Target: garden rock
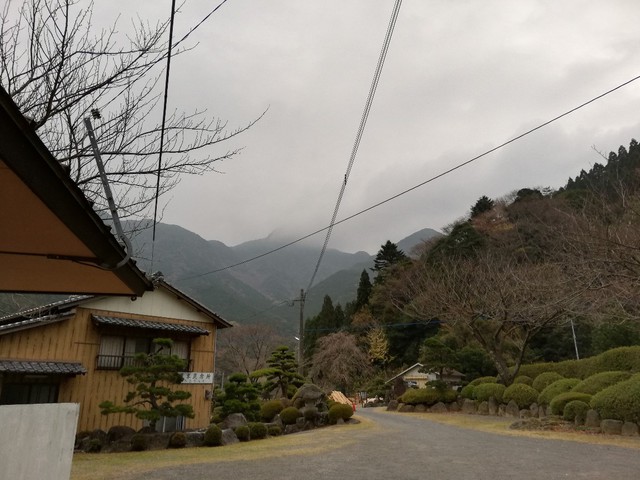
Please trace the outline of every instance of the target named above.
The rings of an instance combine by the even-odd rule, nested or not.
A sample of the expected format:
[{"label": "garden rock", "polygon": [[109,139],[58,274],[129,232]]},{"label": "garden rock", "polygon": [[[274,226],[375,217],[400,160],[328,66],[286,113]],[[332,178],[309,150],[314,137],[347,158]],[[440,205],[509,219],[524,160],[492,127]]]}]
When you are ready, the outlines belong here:
[{"label": "garden rock", "polygon": [[241,426],[246,426],[248,422],[247,422],[246,418],[243,414],[239,413],[232,413],[226,418],[224,420],[220,425],[222,429],[234,429]]},{"label": "garden rock", "polygon": [[107,442],[111,443],[122,440],[129,440],[137,432],[133,428],[126,426],[112,426],[107,433]]},{"label": "garden rock", "polygon": [[498,407],[498,416],[505,416],[506,414],[506,405],[504,404],[500,404]]},{"label": "garden rock", "polygon": [[481,415],[489,415],[489,409],[488,402],[486,401],[484,401],[479,404],[477,409],[477,413]]},{"label": "garden rock", "polygon": [[442,402],[438,402],[430,408],[430,412],[437,413],[447,413],[448,411],[447,406]]},{"label": "garden rock", "polygon": [[519,418],[525,419],[530,418],[532,418],[532,413],[530,409],[523,409],[519,411]]},{"label": "garden rock", "polygon": [[195,431],[191,432],[185,432],[186,439],[187,443],[186,442],[186,447],[193,447],[202,446],[204,443],[204,431]]},{"label": "garden rock", "polygon": [[608,419],[603,419],[600,424],[601,431],[606,434],[615,435],[620,435],[622,432],[622,427],[624,422],[618,420]]},{"label": "garden rock", "polygon": [[311,407],[316,406],[325,396],[324,392],[317,386],[312,384],[303,384],[297,391],[293,399],[294,403],[299,399],[304,406]]},{"label": "garden rock", "polygon": [[389,411],[393,411],[397,410],[398,406],[398,404],[397,400],[391,400],[389,402],[386,410]]},{"label": "garden rock", "polygon": [[517,404],[514,400],[510,400],[505,409],[505,415],[508,416],[519,418],[520,410]]},{"label": "garden rock", "polygon": [[637,424],[633,422],[624,422],[624,423],[621,430],[621,435],[626,436],[639,436],[639,431],[638,424]]},{"label": "garden rock", "polygon": [[585,426],[591,428],[599,428],[601,420],[597,411],[593,409],[591,409],[587,411],[585,422]]},{"label": "garden rock", "polygon": [[290,434],[299,432],[299,427],[298,429],[297,425],[286,425],[284,432],[286,434]]},{"label": "garden rock", "polygon": [[222,432],[221,443],[223,446],[232,444],[239,443],[239,439],[235,433],[232,429],[223,429]]},{"label": "garden rock", "polygon": [[462,412],[464,413],[471,414],[475,414],[477,411],[477,406],[475,400],[465,399],[463,404],[462,407]]},{"label": "garden rock", "polygon": [[427,406],[424,404],[419,404],[415,406],[415,410],[414,411],[418,413],[423,413],[427,411]]},{"label": "garden rock", "polygon": [[449,405],[448,410],[452,412],[458,412],[462,409],[461,408],[459,404],[460,403],[454,402]]},{"label": "garden rock", "polygon": [[498,405],[498,403],[494,397],[490,397],[487,403],[488,403],[488,414],[494,416],[498,414],[499,403]]}]

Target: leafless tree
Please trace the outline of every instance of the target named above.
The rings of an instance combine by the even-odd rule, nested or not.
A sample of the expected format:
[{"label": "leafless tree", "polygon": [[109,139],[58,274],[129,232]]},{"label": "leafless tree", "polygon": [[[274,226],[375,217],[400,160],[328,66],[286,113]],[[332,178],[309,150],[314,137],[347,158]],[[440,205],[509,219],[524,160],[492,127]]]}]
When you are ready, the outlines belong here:
[{"label": "leafless tree", "polygon": [[217,368],[224,371],[228,374],[239,372],[249,376],[252,372],[265,368],[271,353],[277,347],[283,344],[283,339],[269,326],[259,324],[249,325],[239,325],[232,328],[220,331],[217,346]]},{"label": "leafless tree", "polygon": [[360,348],[356,336],[344,332],[337,332],[323,337],[318,340],[316,350],[312,358],[312,364],[309,374],[315,384],[328,389],[338,389],[347,390],[353,387],[356,382],[366,377],[371,371],[368,355]]},{"label": "leafless tree", "polygon": [[489,355],[504,382],[509,385],[517,374],[528,344],[534,335],[546,326],[560,321],[572,312],[582,292],[557,263],[526,263],[517,261],[507,256],[486,251],[468,258],[454,257],[444,260],[436,267],[419,261],[402,277],[397,279],[393,288],[397,299],[396,307],[414,318],[438,319],[445,325],[467,330]]},{"label": "leafless tree", "polygon": [[[92,15],[93,3],[79,0],[25,0],[20,4],[8,0],[0,12],[0,82],[30,121],[40,137],[58,160],[69,168],[71,176],[100,210],[106,203],[83,122],[93,109],[99,109],[102,118],[93,120],[100,151],[122,218],[143,216],[149,212],[156,193],[156,176],[160,149],[162,70],[166,61],[168,20],[150,26],[139,18],[132,26],[133,32],[124,38],[117,23],[106,29],[96,30]],[[228,129],[225,121],[211,117],[204,110],[187,113],[175,111],[169,113],[165,127],[164,154],[160,172],[160,195],[176,186],[182,174],[201,174],[215,170],[214,162],[235,157],[240,148],[227,149],[221,145],[251,127],[255,120],[240,128]],[[174,41],[174,55],[184,54],[188,49]]]}]

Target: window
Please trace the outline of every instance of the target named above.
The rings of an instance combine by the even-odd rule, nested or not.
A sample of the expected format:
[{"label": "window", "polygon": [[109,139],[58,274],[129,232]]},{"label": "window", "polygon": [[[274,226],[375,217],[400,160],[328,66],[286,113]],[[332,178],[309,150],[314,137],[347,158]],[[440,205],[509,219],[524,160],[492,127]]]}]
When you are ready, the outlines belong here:
[{"label": "window", "polygon": [[[124,366],[134,364],[136,355],[140,353],[150,353],[153,345],[151,337],[136,337],[109,335],[102,335],[97,362],[97,369],[118,370]],[[179,357],[189,362],[189,357],[190,345],[189,341],[179,340],[175,339],[170,353]]]},{"label": "window", "polygon": [[58,395],[58,383],[17,383],[6,383],[2,385],[2,391],[0,397],[0,405],[21,404],[57,403]]}]

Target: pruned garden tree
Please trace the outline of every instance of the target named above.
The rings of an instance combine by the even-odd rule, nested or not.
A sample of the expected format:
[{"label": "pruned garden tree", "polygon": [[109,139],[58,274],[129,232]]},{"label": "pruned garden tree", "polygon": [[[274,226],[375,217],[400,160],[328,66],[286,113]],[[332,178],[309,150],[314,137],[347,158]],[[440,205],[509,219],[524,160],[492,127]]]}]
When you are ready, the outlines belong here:
[{"label": "pruned garden tree", "polygon": [[263,390],[268,396],[274,391],[279,392],[281,398],[291,398],[295,392],[296,389],[304,383],[304,379],[298,372],[298,364],[296,360],[296,354],[287,346],[280,346],[273,351],[270,357],[267,361],[267,367],[262,369],[257,370],[251,373],[250,377],[255,380],[264,379]]},{"label": "pruned garden tree", "polygon": [[175,417],[182,416],[190,418],[194,417],[193,407],[189,404],[183,402],[191,397],[191,392],[175,389],[182,381],[181,372],[185,370],[187,362],[179,357],[169,353],[173,342],[169,339],[158,338],[153,340],[155,351],[151,353],[140,353],[136,355],[134,363],[121,369],[120,373],[132,387],[123,400],[124,404],[117,404],[111,401],[104,401],[99,404],[102,414],[126,413],[135,415],[139,419],[148,421],[151,428],[155,430],[157,421],[164,417]]},{"label": "pruned garden tree", "polygon": [[260,403],[260,390],[257,384],[249,382],[248,376],[241,373],[236,373],[228,377],[223,391],[216,394],[214,405],[215,405],[214,411],[224,418],[233,413],[242,413],[247,419],[251,421],[259,419]]},{"label": "pruned garden tree", "polygon": [[431,337],[426,339],[421,348],[419,361],[423,366],[422,371],[427,372],[437,372],[441,381],[444,377],[445,370],[450,369],[459,368],[458,360],[456,351],[451,348],[440,339],[436,337]]},{"label": "pruned garden tree", "polygon": [[[133,21],[130,32],[123,32],[124,26],[114,23],[105,28],[97,26],[93,14],[93,3],[79,0],[24,0],[20,2],[5,2],[0,13],[0,83],[13,99],[54,156],[69,169],[72,178],[95,204],[98,211],[105,208],[106,201],[83,121],[95,110],[100,112],[100,118],[94,118],[94,128],[107,175],[122,218],[148,215],[156,194],[156,172],[160,170],[159,190],[161,195],[175,186],[183,174],[200,174],[215,170],[215,162],[234,157],[239,151],[238,147],[226,148],[227,141],[250,128],[256,121],[235,129],[228,128],[225,121],[212,117],[203,110],[188,112],[172,111],[166,120],[162,164],[159,168],[161,124],[162,72],[167,54],[169,19],[152,25],[140,19]],[[174,41],[173,55],[185,54],[190,48],[180,41]]]}]

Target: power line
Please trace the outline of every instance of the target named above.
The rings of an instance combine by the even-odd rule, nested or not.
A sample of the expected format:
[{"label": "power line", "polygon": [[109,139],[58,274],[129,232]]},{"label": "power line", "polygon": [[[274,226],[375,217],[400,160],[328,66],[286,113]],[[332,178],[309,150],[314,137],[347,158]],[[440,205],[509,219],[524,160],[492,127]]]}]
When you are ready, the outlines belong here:
[{"label": "power line", "polygon": [[359,125],[344,179],[341,183],[341,187],[321,251],[306,291],[308,292],[313,284],[327,248],[332,231],[341,203],[357,153],[363,135],[384,64],[399,12],[403,0],[396,0],[387,29],[373,78]]},{"label": "power line", "polygon": [[612,93],[640,79],[640,74],[599,95],[567,111],[496,146],[426,180],[351,215],[340,220],[336,221],[331,224],[274,249],[240,262],[203,273],[178,279],[179,280],[187,280],[204,276],[216,273],[237,267],[274,253],[307,239],[340,224],[344,223],[413,191],[468,165],[486,156],[567,116]]}]

